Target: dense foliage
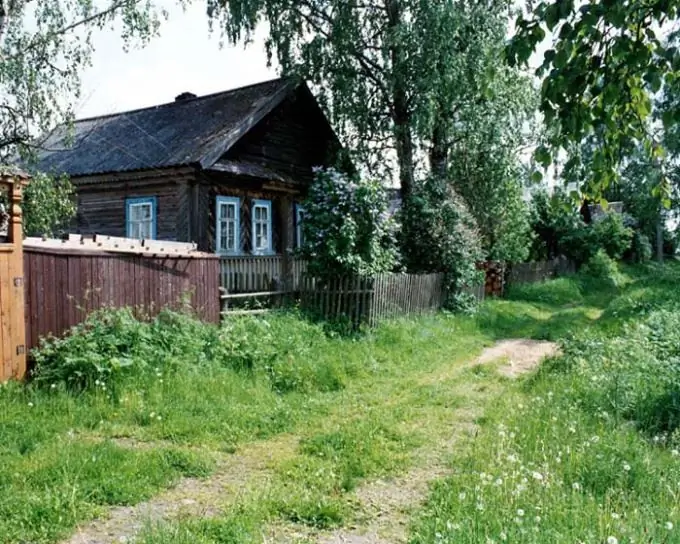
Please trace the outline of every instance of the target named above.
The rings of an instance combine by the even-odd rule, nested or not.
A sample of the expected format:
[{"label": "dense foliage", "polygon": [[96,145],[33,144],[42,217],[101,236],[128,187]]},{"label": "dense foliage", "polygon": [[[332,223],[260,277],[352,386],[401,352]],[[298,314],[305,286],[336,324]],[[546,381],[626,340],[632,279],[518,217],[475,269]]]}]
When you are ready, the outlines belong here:
[{"label": "dense foliage", "polygon": [[531,217],[532,227],[536,235],[533,251],[534,258],[538,260],[545,258],[550,259],[562,255],[572,260],[579,266],[587,262],[601,250],[612,259],[619,260],[632,249],[633,230],[625,224],[624,216],[608,211],[603,217],[595,218],[591,223],[586,224],[571,198],[560,190],[550,196],[544,191],[538,191],[533,194]]},{"label": "dense foliage", "polygon": [[407,267],[417,273],[444,272],[449,296],[448,306],[452,309],[463,310],[468,309],[473,302],[473,297],[465,293],[465,288],[477,284],[481,278],[475,266],[483,257],[476,224],[464,201],[447,182],[436,179],[431,179],[417,185],[409,205],[402,210],[402,235],[406,236],[409,244],[413,244],[408,253]]},{"label": "dense foliage", "polygon": [[466,152],[453,155],[450,173],[455,188],[467,204],[477,224],[486,259],[495,261],[522,262],[528,259],[533,239],[533,233],[530,222],[530,210],[523,197],[523,190],[518,171],[513,172],[511,164],[500,164],[499,154],[503,150],[497,149],[495,153],[480,152],[473,156]]},{"label": "dense foliage", "polygon": [[129,308],[95,312],[63,338],[46,339],[34,353],[36,365],[32,382],[45,389],[59,387],[74,391],[99,391],[118,399],[125,387],[131,383],[141,384],[183,372],[210,371],[211,367],[221,367],[260,376],[269,381],[273,390],[282,393],[293,391],[334,390],[343,386],[347,368],[333,365],[319,365],[307,356],[312,346],[309,342],[312,333],[320,335],[317,341],[323,343],[325,336],[314,325],[303,325],[282,335],[281,328],[285,323],[279,320],[274,325],[258,319],[232,319],[220,327],[204,324],[187,313],[164,310],[154,319],[146,321],[137,319]]},{"label": "dense foliage", "polygon": [[389,213],[387,194],[383,184],[373,180],[363,180],[332,169],[319,169],[304,204],[305,219],[303,223],[303,246],[300,252],[308,261],[308,272],[317,277],[371,276],[379,273],[392,271],[398,260],[393,220]]},{"label": "dense foliage", "polygon": [[[596,1],[580,5],[577,1],[553,1],[539,2],[532,8],[534,12],[517,20],[517,32],[508,49],[510,58],[520,64],[525,64],[549,31],[554,37],[552,47],[546,51],[536,75],[543,77],[541,111],[551,130],[546,147],[540,147],[535,156],[544,166],[550,164],[552,152],[567,150],[592,136],[598,144],[587,157],[585,187],[593,196],[598,196],[616,180],[619,164],[626,156],[633,153],[641,140],[647,158],[661,166],[657,189],[662,200],[668,202],[669,186],[663,167],[664,151],[652,124],[653,96],[665,87],[675,85],[680,64],[680,54],[672,40],[662,38],[678,16],[679,2],[641,1],[612,2]],[[663,125],[671,128],[677,118],[677,110],[668,109],[662,116]],[[566,168],[579,167],[579,156],[575,155]]]},{"label": "dense foliage", "polygon": [[65,177],[56,179],[41,173],[36,173],[24,189],[22,205],[24,235],[29,236],[57,236],[62,230],[67,230],[71,219],[75,216],[76,209],[74,189],[69,179]]},{"label": "dense foliage", "polygon": [[[278,0],[234,1],[210,0],[208,13],[233,43],[250,36],[261,21],[267,21],[267,52],[277,59],[283,73],[310,81],[324,108],[359,167],[386,180],[398,177],[405,206],[425,178],[435,177],[453,184],[478,221],[486,252],[494,258],[522,260],[529,234],[521,201],[517,199],[519,150],[535,137],[529,123],[535,111],[534,91],[529,79],[506,63],[503,53],[511,4],[506,0],[471,1],[467,0],[372,0],[360,3],[335,0],[289,2]],[[419,242],[403,237],[402,254],[415,249]],[[429,165],[422,165],[417,158],[421,153],[429,158]],[[415,262],[415,257],[409,255],[407,262]]]}]

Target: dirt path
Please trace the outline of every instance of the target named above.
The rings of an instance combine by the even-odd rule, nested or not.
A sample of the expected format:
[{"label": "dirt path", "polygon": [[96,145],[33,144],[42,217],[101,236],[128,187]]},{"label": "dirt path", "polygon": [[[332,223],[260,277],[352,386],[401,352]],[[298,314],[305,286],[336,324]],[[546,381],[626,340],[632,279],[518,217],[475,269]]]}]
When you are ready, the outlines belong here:
[{"label": "dirt path", "polygon": [[63,544],[118,544],[132,541],[145,525],[182,516],[212,517],[218,515],[224,507],[258,485],[264,483],[270,475],[273,465],[294,455],[297,447],[297,438],[285,435],[272,440],[254,443],[246,446],[238,453],[220,458],[215,472],[208,479],[184,478],[176,486],[146,502],[130,507],[117,507],[110,510],[105,518],[92,522],[81,528]]},{"label": "dirt path", "polygon": [[[436,446],[417,452],[415,458],[420,459],[419,465],[400,477],[370,482],[356,490],[352,502],[356,503],[360,511],[359,523],[352,527],[343,527],[331,532],[312,533],[305,528],[280,525],[274,528],[265,542],[272,544],[276,543],[313,542],[317,544],[400,544],[406,542],[409,516],[425,499],[431,483],[449,473],[448,462],[456,446],[464,436],[472,436],[476,431],[475,419],[483,413],[485,399],[482,393],[472,391],[469,398],[472,404],[453,411],[451,433]],[[545,357],[558,353],[556,343],[521,339],[501,341],[486,349],[470,366],[498,363],[497,371],[508,378],[516,378],[535,369]],[[460,371],[460,366],[447,376],[441,374],[437,376],[438,381],[443,381]]]},{"label": "dirt path", "polygon": [[[486,397],[482,388],[466,392],[466,406],[453,410],[449,428],[441,441],[415,452],[414,459],[418,459],[418,466],[398,477],[367,482],[353,493],[349,500],[356,505],[358,514],[353,527],[343,527],[334,531],[314,532],[307,527],[291,524],[273,525],[264,542],[277,543],[306,541],[321,544],[396,544],[405,542],[410,512],[421,504],[427,493],[430,483],[448,473],[447,462],[461,438],[475,433],[475,421],[483,412]],[[216,472],[207,479],[184,478],[173,488],[146,502],[130,507],[117,507],[109,510],[107,516],[79,528],[73,536],[61,544],[111,544],[132,541],[144,526],[182,516],[213,517],[242,496],[266,483],[277,463],[296,456],[298,440],[295,436],[286,435],[277,438],[248,445],[234,455],[220,457]],[[469,366],[499,363],[498,370],[502,375],[513,378],[534,369],[544,357],[556,353],[555,343],[526,340],[506,340],[487,348],[471,365],[457,365],[430,377],[440,381],[450,380]]]}]

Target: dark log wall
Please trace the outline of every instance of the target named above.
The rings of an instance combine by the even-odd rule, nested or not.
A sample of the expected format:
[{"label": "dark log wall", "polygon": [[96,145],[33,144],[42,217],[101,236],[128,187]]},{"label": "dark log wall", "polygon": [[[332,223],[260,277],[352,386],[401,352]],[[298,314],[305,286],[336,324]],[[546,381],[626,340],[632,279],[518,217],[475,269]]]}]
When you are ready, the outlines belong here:
[{"label": "dark log wall", "polygon": [[[283,230],[287,227],[292,230],[294,222],[294,203],[302,198],[300,192],[281,192],[263,189],[261,185],[250,182],[245,182],[240,178],[223,174],[205,174],[199,189],[199,207],[201,211],[199,218],[200,227],[199,248],[205,251],[215,251],[215,226],[216,196],[228,196],[241,198],[241,205],[240,224],[241,246],[243,253],[248,254],[252,252],[252,243],[251,239],[252,229],[251,215],[253,200],[258,199],[270,200],[272,204],[272,215],[273,249],[275,253],[283,253]],[[288,242],[289,248],[295,235],[289,229]]]},{"label": "dark log wall", "polygon": [[77,232],[83,234],[99,234],[115,236],[126,236],[126,214],[125,203],[127,198],[149,197],[153,196],[157,198],[157,238],[161,240],[180,241],[191,241],[189,206],[191,193],[190,186],[196,179],[193,171],[169,169],[152,173],[122,174],[114,174],[97,178],[73,179],[77,190],[78,210],[74,227]]},{"label": "dark log wall", "polygon": [[263,165],[273,170],[289,176],[304,185],[309,184],[313,178],[312,167],[331,164],[335,146],[334,137],[316,103],[301,96],[297,95],[286,100],[253,129],[228,152],[221,160],[247,161]]}]

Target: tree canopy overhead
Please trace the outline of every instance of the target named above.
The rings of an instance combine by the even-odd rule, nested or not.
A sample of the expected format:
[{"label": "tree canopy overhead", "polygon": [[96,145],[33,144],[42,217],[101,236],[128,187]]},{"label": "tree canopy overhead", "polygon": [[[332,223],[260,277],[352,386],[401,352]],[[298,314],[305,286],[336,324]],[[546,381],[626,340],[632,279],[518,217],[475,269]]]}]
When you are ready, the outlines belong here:
[{"label": "tree canopy overhead", "polygon": [[489,63],[481,60],[488,51],[487,41],[501,29],[501,37],[505,34],[509,4],[507,0],[232,0],[208,0],[209,14],[232,42],[248,39],[260,22],[265,21],[270,29],[266,44],[270,58],[276,57],[284,73],[296,74],[312,83],[323,105],[348,147],[354,151],[360,162],[374,172],[389,164],[388,152],[395,151],[402,190],[407,200],[416,176],[418,150],[427,152],[436,147],[436,156],[446,158],[453,140],[451,131],[459,122],[464,109],[488,97],[492,89],[487,82],[493,75]]},{"label": "tree canopy overhead", "polygon": [[102,29],[117,22],[121,23],[121,35],[126,45],[137,39],[145,41],[157,31],[160,13],[151,0],[0,0],[0,160],[5,160],[17,151],[25,156],[39,144],[39,137],[59,123],[69,118],[74,100],[78,98],[80,90],[80,78],[84,69],[89,65],[93,49],[92,34],[97,29]]},{"label": "tree canopy overhead", "polygon": [[[596,142],[593,153],[588,155],[585,170],[589,173],[584,189],[592,196],[599,197],[608,186],[615,182],[621,162],[640,145],[649,158],[663,169],[664,151],[660,138],[654,134],[652,119],[654,96],[668,86],[674,85],[680,74],[680,51],[667,36],[677,19],[680,2],[676,0],[606,0],[582,2],[571,0],[552,0],[538,3],[530,14],[518,18],[517,31],[507,50],[514,63],[525,64],[549,31],[553,37],[552,48],[545,51],[543,61],[536,73],[543,79],[540,108],[551,131],[546,145],[538,149],[536,157],[546,167],[559,150],[569,150],[589,138]],[[668,128],[679,119],[678,111],[667,110],[659,120]],[[666,202],[669,190],[667,178],[663,174],[656,192]],[[581,155],[573,154],[567,164],[567,169],[580,166]]]}]

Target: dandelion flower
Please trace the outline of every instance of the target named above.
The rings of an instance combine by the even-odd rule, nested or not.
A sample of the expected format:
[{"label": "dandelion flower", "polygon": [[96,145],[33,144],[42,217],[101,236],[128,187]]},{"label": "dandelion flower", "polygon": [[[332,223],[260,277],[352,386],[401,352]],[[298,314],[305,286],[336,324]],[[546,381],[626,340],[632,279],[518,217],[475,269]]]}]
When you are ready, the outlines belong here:
[{"label": "dandelion flower", "polygon": [[607,539],[607,544],[618,544],[618,542],[619,542],[617,538],[613,536],[609,536]]},{"label": "dandelion flower", "polygon": [[576,490],[577,491],[581,489],[581,485],[577,482],[574,482],[572,485],[572,489]]},{"label": "dandelion flower", "polygon": [[31,402],[29,402],[28,405],[28,407],[32,407],[35,405]]},{"label": "dandelion flower", "polygon": [[671,450],[671,455],[674,456],[678,456],[680,455],[680,451],[678,449],[675,449]]},{"label": "dandelion flower", "polygon": [[624,463],[623,466],[623,470],[627,472],[629,472],[631,470],[631,466],[627,463]]},{"label": "dandelion flower", "polygon": [[671,530],[673,529],[673,523],[669,521],[668,520],[665,524],[666,529],[670,531]]},{"label": "dandelion flower", "polygon": [[517,514],[519,517],[523,517],[525,513],[523,509],[519,509],[517,510]]},{"label": "dandelion flower", "polygon": [[499,479],[496,479],[495,484],[497,486],[501,486],[503,484],[503,480],[501,478],[497,478]]}]

